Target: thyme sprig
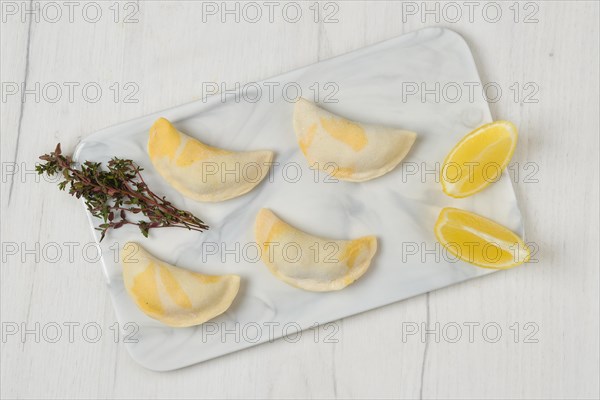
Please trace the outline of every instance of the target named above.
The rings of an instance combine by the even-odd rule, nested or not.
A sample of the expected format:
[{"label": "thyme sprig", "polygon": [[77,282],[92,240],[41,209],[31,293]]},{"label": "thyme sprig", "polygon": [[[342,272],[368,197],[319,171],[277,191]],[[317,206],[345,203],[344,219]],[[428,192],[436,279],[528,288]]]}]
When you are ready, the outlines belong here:
[{"label": "thyme sprig", "polygon": [[[150,190],[140,173],[143,169],[131,160],[127,159],[113,158],[107,163],[107,169],[103,169],[101,163],[86,161],[77,167],[71,156],[63,156],[59,142],[54,152],[38,157],[46,163],[41,163],[36,166],[37,173],[52,176],[62,173],[63,179],[58,184],[59,190],[65,190],[69,184],[69,193],[77,198],[83,197],[88,210],[94,217],[102,219],[103,223],[96,228],[101,231],[101,242],[109,229],[117,229],[125,225],[137,225],[143,235],[148,238],[149,229],[169,227],[178,227],[196,231],[203,231],[209,229],[205,223],[190,212],[181,210],[172,205],[164,196],[160,197]],[[147,219],[133,220],[128,219],[128,213],[137,214],[142,213]]]}]

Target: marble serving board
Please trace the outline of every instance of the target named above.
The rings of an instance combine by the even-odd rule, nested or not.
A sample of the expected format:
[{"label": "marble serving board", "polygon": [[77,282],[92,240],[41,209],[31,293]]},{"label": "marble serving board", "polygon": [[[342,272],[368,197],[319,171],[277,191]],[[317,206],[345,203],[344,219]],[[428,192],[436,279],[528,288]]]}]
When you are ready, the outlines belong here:
[{"label": "marble serving board", "polygon": [[[523,235],[522,219],[508,174],[481,193],[459,201],[443,195],[435,170],[455,143],[470,130],[492,119],[484,96],[445,97],[410,95],[407,89],[443,87],[447,83],[465,88],[464,83],[481,82],[467,43],[457,34],[446,29],[433,28],[417,31],[241,88],[241,97],[216,95],[114,126],[87,137],[76,150],[76,159],[106,162],[114,156],[133,159],[144,168],[144,178],[154,191],[165,196],[179,207],[193,212],[212,227],[205,234],[176,228],[153,231],[146,240],[134,226],[113,231],[100,243],[105,274],[119,323],[131,333],[137,324],[137,330],[126,346],[134,360],[151,370],[170,370],[193,364],[322,324],[493,272],[450,259],[440,250],[432,231],[440,209],[450,205],[482,214]],[[309,168],[297,144],[292,125],[292,114],[299,87],[304,97],[317,102],[330,111],[361,122],[392,126],[418,132],[417,141],[405,160],[395,170],[380,178],[363,183],[337,182]],[[270,177],[245,196],[220,203],[198,203],[184,198],[166,183],[153,168],[145,150],[149,127],[160,117],[168,118],[182,131],[209,144],[233,150],[269,149],[277,153]],[[378,236],[379,249],[368,272],[354,284],[339,292],[315,293],[299,290],[276,279],[258,258],[252,230],[256,214],[261,207],[270,208],[286,221],[312,234],[330,238],[347,239],[370,234]],[[142,314],[124,289],[120,266],[115,257],[116,248],[127,241],[137,241],[157,257],[169,263],[208,274],[234,273],[243,277],[239,294],[228,311],[207,324],[189,328],[170,328]],[[90,217],[93,228],[99,221]]]}]

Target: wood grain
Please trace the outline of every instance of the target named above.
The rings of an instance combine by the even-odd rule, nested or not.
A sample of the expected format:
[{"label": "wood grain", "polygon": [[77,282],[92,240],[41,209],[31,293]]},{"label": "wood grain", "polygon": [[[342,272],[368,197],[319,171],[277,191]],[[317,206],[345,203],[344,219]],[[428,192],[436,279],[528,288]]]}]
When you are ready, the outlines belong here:
[{"label": "wood grain", "polygon": [[[536,2],[538,23],[523,23],[524,3],[519,3],[521,22],[516,22],[508,4],[503,4],[503,19],[493,24],[476,12],[472,23],[464,16],[459,22],[407,14],[407,8],[422,2],[337,2],[337,23],[314,22],[310,3],[300,4],[306,18],[292,24],[276,13],[273,21],[223,23],[216,17],[203,22],[202,2],[139,2],[138,23],[113,22],[109,3],[102,3],[103,19],[91,24],[76,13],[74,23],[24,20],[6,15],[1,25],[1,81],[31,84],[96,83],[104,92],[95,104],[77,94],[72,103],[64,96],[55,103],[27,95],[24,102],[16,95],[1,102],[2,222],[1,316],[4,330],[12,323],[33,328],[34,324],[97,323],[103,331],[98,343],[88,343],[79,332],[71,343],[64,337],[54,343],[28,335],[23,342],[17,335],[2,337],[1,390],[3,398],[306,398],[599,398],[598,156],[599,152],[599,7],[597,2]],[[462,34],[471,47],[484,82],[494,82],[504,90],[501,99],[490,104],[495,118],[513,120],[520,128],[519,146],[514,159],[520,173],[514,184],[526,223],[527,240],[538,244],[537,262],[437,291],[337,322],[337,343],[315,343],[314,336],[306,333],[297,344],[279,340],[172,373],[146,371],[131,360],[121,343],[115,344],[111,327],[116,321],[98,262],[93,262],[93,247],[86,258],[80,249],[92,240],[80,204],[31,174],[6,174],[13,164],[32,169],[38,156],[59,142],[70,152],[82,137],[107,126],[202,97],[202,82],[225,82],[228,86],[258,80],[427,26],[445,26]],[[432,334],[401,337],[408,324],[440,326],[440,341]],[[134,103],[123,102],[127,82],[139,88]],[[50,252],[38,260],[21,250],[36,247]],[[63,250],[62,258],[51,262],[53,242]],[[66,253],[68,242],[80,244],[71,261]],[[528,82],[540,90],[524,102]],[[451,343],[455,326],[463,327],[461,340]],[[468,339],[468,323],[477,324],[472,343]],[[116,102],[110,87],[116,83],[122,92]],[[536,328],[535,343],[527,343],[525,336]],[[502,329],[502,336],[492,344],[495,327]],[[18,255],[8,255],[12,243],[20,248]],[[511,85],[522,91],[516,101]],[[483,325],[489,324],[488,337],[482,334]]]}]

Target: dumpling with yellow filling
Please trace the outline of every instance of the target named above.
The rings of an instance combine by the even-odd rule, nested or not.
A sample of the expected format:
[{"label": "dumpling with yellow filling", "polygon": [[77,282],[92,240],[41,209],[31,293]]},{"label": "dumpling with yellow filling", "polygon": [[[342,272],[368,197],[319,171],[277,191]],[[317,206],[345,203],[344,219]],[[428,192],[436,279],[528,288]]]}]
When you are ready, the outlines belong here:
[{"label": "dumpling with yellow filling", "polygon": [[416,133],[399,129],[355,122],[333,114],[304,99],[300,98],[296,103],[293,118],[293,123],[298,143],[311,168],[317,168],[330,173],[335,177],[342,180],[357,182],[366,181],[381,176],[394,169],[406,156],[416,139]]},{"label": "dumpling with yellow filling", "polygon": [[121,252],[121,261],[124,285],[128,293],[140,310],[150,317],[172,327],[187,327],[201,324],[223,313],[230,307],[238,292],[240,284],[240,277],[236,275],[223,275],[213,276],[190,271],[170,265],[154,257],[137,243],[127,242]]},{"label": "dumpling with yellow filling", "polygon": [[240,196],[250,191],[263,180],[268,173],[273,156],[273,151],[256,151],[234,152],[210,146],[180,132],[166,118],[159,118],[150,129],[147,150],[151,161],[161,176],[183,195],[196,201],[213,202],[223,201]]},{"label": "dumpling with yellow filling", "polygon": [[271,211],[267,209],[261,209],[257,216],[255,224],[255,237],[258,245],[261,250],[261,257],[263,261],[274,275],[281,280],[300,289],[319,292],[339,290],[344,288],[360,278],[368,269],[377,250],[377,239],[373,236],[366,236],[351,240],[332,240],[314,236],[299,230],[280,219]]}]

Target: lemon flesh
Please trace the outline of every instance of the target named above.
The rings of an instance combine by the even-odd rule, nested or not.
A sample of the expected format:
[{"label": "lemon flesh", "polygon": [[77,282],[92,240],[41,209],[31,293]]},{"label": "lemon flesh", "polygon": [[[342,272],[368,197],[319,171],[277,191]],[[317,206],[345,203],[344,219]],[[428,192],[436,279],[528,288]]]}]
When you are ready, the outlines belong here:
[{"label": "lemon flesh", "polygon": [[441,169],[441,182],[444,193],[454,198],[463,198],[479,192],[492,183],[498,180],[511,159],[517,143],[517,128],[511,123],[507,121],[495,121],[478,128],[467,135],[452,149],[445,159]]},{"label": "lemon flesh", "polygon": [[348,181],[361,182],[376,178],[387,173],[392,170],[405,158],[415,141],[416,133],[399,129],[360,123],[340,117],[321,108],[305,99],[300,98],[295,105],[293,120],[294,129],[299,146],[311,168],[322,170],[339,179]]},{"label": "lemon flesh", "polygon": [[236,275],[229,275],[213,276],[190,271],[170,265],[152,256],[137,243],[127,242],[121,252],[121,262],[123,270],[124,285],[128,293],[140,310],[152,318],[172,327],[186,327],[201,324],[225,312],[231,305],[238,292],[240,283],[240,277]]},{"label": "lemon flesh", "polygon": [[480,267],[496,269],[508,269],[527,262],[530,257],[530,251],[528,247],[520,237],[505,227],[482,216],[463,210],[448,207],[443,209],[440,213],[434,229],[438,241],[449,252],[459,259]]},{"label": "lemon flesh", "polygon": [[215,202],[227,200],[247,193],[260,183],[267,176],[274,152],[268,151],[258,151],[234,152],[210,146],[180,132],[166,118],[160,118],[151,126],[147,147],[148,155],[154,166],[161,176],[183,195],[196,201]]},{"label": "lemon flesh", "polygon": [[340,290],[354,282],[366,272],[377,249],[377,239],[373,236],[367,236],[351,240],[330,240],[311,235],[299,230],[280,219],[271,211],[267,209],[261,209],[257,216],[255,226],[255,234],[256,240],[261,249],[261,258],[271,272],[279,279],[295,287],[306,290],[318,292]]}]

